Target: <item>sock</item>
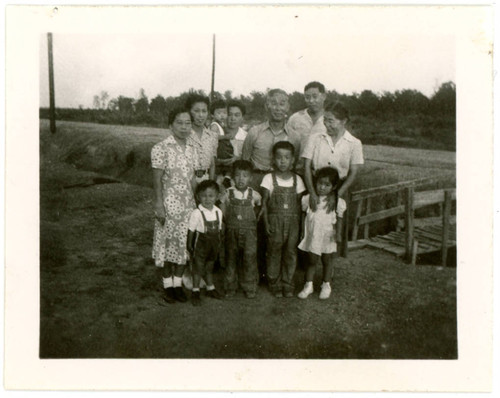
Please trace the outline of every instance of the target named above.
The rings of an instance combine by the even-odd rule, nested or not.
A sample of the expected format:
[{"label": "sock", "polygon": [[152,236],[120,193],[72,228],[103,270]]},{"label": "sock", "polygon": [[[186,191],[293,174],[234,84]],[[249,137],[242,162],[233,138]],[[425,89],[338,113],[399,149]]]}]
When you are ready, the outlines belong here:
[{"label": "sock", "polygon": [[215,290],[215,286],[213,284],[211,285],[207,285],[206,290],[208,291]]},{"label": "sock", "polygon": [[200,292],[200,288],[195,288],[193,287],[192,291],[195,292]]},{"label": "sock", "polygon": [[182,285],[182,277],[173,276],[173,286],[176,287],[181,287]]},{"label": "sock", "polygon": [[163,286],[165,289],[173,286],[173,282],[172,277],[167,277],[169,278],[162,278],[163,284]]},{"label": "sock", "polygon": [[313,282],[311,281],[306,281],[305,286],[311,286]]}]

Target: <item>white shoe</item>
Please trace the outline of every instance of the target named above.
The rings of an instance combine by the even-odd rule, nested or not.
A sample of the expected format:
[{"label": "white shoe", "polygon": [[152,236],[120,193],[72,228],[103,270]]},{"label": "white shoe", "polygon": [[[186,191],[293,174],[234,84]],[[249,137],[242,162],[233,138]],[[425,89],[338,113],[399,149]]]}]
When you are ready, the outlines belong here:
[{"label": "white shoe", "polygon": [[319,299],[327,299],[330,297],[331,291],[331,287],[329,282],[323,282],[322,286],[321,287],[321,291],[319,297]]},{"label": "white shoe", "polygon": [[311,282],[306,282],[303,289],[302,290],[298,295],[298,297],[302,299],[306,299],[309,295],[313,293],[313,283]]}]

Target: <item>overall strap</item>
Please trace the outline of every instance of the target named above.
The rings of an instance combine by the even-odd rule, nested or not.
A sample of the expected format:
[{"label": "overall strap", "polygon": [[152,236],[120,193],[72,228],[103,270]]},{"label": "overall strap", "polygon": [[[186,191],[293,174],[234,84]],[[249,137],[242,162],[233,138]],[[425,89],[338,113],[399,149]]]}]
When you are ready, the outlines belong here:
[{"label": "overall strap", "polygon": [[204,231],[207,232],[207,225],[206,227],[207,221],[203,211],[200,209],[199,208],[200,213],[201,213],[204,225]]},{"label": "overall strap", "polygon": [[248,192],[247,199],[249,199],[251,202],[253,198],[253,192],[252,188],[249,187],[248,190]]},{"label": "overall strap", "polygon": [[216,216],[217,227],[219,231],[221,228],[219,218],[219,216],[217,210],[215,210]]},{"label": "overall strap", "polygon": [[293,187],[296,193],[297,180],[297,176],[294,172],[293,175]]},{"label": "overall strap", "polygon": [[235,198],[234,193],[234,189],[228,189],[229,193],[229,199],[233,199]]},{"label": "overall strap", "polygon": [[275,172],[272,172],[271,175],[272,175],[273,187],[274,188],[276,188],[278,185],[276,177]]}]

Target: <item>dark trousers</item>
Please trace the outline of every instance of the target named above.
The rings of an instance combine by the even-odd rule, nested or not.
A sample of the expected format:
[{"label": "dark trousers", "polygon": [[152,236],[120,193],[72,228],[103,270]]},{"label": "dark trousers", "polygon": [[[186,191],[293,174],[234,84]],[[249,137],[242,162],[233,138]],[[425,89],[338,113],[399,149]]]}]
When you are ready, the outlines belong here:
[{"label": "dark trousers", "polygon": [[293,292],[294,287],[293,280],[297,262],[297,248],[299,236],[300,223],[298,216],[287,216],[275,214],[270,214],[268,217],[273,233],[268,237],[266,261],[267,265],[267,279],[271,291],[276,292],[282,289],[289,292]]},{"label": "dark trousers", "polygon": [[238,280],[240,285],[245,292],[255,292],[258,280],[257,259],[257,237],[255,229],[239,228],[228,228],[226,231],[226,238],[225,242],[226,254],[225,261],[224,286],[226,291],[235,291],[238,286]]}]

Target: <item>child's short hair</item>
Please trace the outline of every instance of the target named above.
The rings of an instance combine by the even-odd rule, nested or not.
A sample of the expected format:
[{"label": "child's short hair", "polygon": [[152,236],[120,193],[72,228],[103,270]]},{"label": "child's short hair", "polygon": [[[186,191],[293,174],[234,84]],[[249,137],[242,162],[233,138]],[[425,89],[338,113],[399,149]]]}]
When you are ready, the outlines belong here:
[{"label": "child's short hair", "polygon": [[246,171],[250,172],[251,174],[253,171],[253,167],[251,162],[246,160],[243,160],[239,159],[241,160],[236,160],[233,164],[232,170],[233,176],[234,176],[237,170]]},{"label": "child's short hair", "polygon": [[287,141],[280,141],[273,145],[272,152],[273,158],[276,154],[277,150],[282,149],[289,150],[291,153],[293,157],[295,153],[295,148],[291,142]]},{"label": "child's short hair", "polygon": [[215,101],[214,101],[210,108],[210,111],[212,115],[213,115],[216,110],[219,109],[226,109],[226,102],[223,100],[217,100]]},{"label": "child's short hair", "polygon": [[244,104],[240,101],[236,100],[232,100],[227,103],[227,109],[229,112],[229,108],[236,107],[240,110],[243,116],[245,116],[246,112],[246,108]]},{"label": "child's short hair", "polygon": [[324,178],[328,178],[328,179],[331,183],[333,187],[338,187],[338,184],[340,180],[338,172],[335,168],[329,167],[325,167],[320,169],[316,172],[315,179],[315,184],[319,179]]},{"label": "child's short hair", "polygon": [[209,98],[203,95],[197,94],[192,94],[188,96],[188,97],[185,104],[186,108],[190,111],[195,103],[205,103],[207,106],[207,110],[210,106],[210,102]]},{"label": "child's short hair", "polygon": [[192,122],[192,117],[189,110],[185,107],[177,107],[173,109],[168,113],[168,119],[169,125],[172,125],[175,121],[176,117],[180,114],[184,113],[188,113],[190,117],[190,118]]},{"label": "child's short hair", "polygon": [[208,189],[213,188],[217,193],[221,192],[219,190],[219,186],[215,181],[211,180],[204,180],[197,185],[196,190],[196,195],[198,195],[207,190]]}]

